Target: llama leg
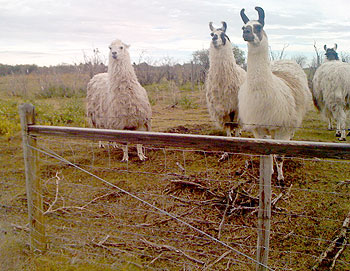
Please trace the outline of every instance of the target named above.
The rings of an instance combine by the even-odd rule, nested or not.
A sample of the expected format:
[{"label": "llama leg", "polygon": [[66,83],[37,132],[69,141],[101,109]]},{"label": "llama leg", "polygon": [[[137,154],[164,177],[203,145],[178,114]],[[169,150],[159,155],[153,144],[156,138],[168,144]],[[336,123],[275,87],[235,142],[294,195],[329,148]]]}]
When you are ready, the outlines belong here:
[{"label": "llama leg", "polygon": [[241,137],[241,129],[237,127],[235,130],[235,137]]},{"label": "llama leg", "polygon": [[233,121],[235,126],[237,123],[237,125],[234,129],[235,137],[241,137],[241,128],[238,118],[238,114],[235,114]]},{"label": "llama leg", "polygon": [[342,112],[340,120],[340,125],[341,135],[339,139],[341,141],[346,141],[346,115],[343,109]]},{"label": "llama leg", "polygon": [[346,141],[346,135],[345,124],[344,126],[341,120],[339,126],[337,122],[337,134],[339,135],[339,139],[337,140],[342,141]]},{"label": "llama leg", "polygon": [[123,151],[123,157],[121,161],[123,162],[127,162],[129,157],[128,154],[128,146],[126,143],[125,145],[123,144],[122,143],[121,148]]},{"label": "llama leg", "polygon": [[[224,153],[220,158],[218,161],[220,162],[224,161],[228,159],[229,155],[227,152],[224,152]],[[230,128],[226,127],[226,131],[227,137],[232,137],[232,133]]]},{"label": "llama leg", "polygon": [[111,142],[112,147],[115,149],[119,148],[119,145],[115,142]]},{"label": "llama leg", "polygon": [[337,121],[336,136],[339,136],[339,141],[346,141],[346,129],[345,131],[346,125],[346,114],[343,108],[337,108],[334,113]]},{"label": "llama leg", "polygon": [[[277,172],[277,179],[280,185],[284,185],[284,178],[283,169],[284,155],[274,155],[274,159],[276,164]],[[291,133],[290,131],[287,133],[284,132],[286,131],[280,131],[280,133],[276,132],[273,136],[274,139],[286,140],[290,140],[294,132]]]},{"label": "llama leg", "polygon": [[283,171],[283,166],[284,156],[276,155],[272,155],[274,156],[275,164],[276,162],[277,172],[278,176],[277,177],[278,182],[282,185],[283,185],[284,178]]},{"label": "llama leg", "polygon": [[138,156],[141,161],[145,161],[147,158],[144,154],[142,148],[142,144],[137,144],[137,152]]},{"label": "llama leg", "polygon": [[102,141],[101,142],[100,140],[98,144],[99,148],[104,148],[105,147]]},{"label": "llama leg", "polygon": [[335,136],[340,138],[338,139],[341,140],[341,133],[340,124],[337,119],[336,132]]},{"label": "llama leg", "polygon": [[333,130],[332,119],[330,116],[328,119],[328,129],[329,131]]}]

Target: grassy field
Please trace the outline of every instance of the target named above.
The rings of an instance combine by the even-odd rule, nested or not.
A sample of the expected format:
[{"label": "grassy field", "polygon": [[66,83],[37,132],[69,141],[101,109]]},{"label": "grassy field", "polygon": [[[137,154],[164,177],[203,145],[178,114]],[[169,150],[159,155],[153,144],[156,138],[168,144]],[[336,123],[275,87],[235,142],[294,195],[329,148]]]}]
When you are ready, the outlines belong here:
[{"label": "grassy field", "polygon": [[[144,164],[138,161],[135,151],[131,150],[131,161],[127,164],[120,162],[123,153],[118,149],[98,149],[95,143],[62,139],[38,138],[39,146],[54,151],[111,183],[107,185],[56,160],[42,155],[40,175],[44,185],[43,193],[49,243],[48,253],[41,254],[29,252],[28,241],[25,184],[19,122],[17,111],[18,104],[31,101],[36,107],[38,124],[87,127],[85,115],[85,100],[81,91],[70,88],[72,95],[65,96],[59,91],[49,95],[41,95],[35,84],[38,78],[26,78],[28,86],[26,93],[12,95],[5,86],[10,78],[1,78],[0,83],[0,190],[0,270],[208,270],[255,270],[254,264],[202,236],[178,222],[168,219],[116,190],[115,185],[133,193],[227,243],[246,254],[254,257],[256,242],[258,157],[231,154],[228,161],[217,163],[221,153],[169,149],[165,150],[146,146],[146,153],[149,158]],[[284,169],[287,183],[280,187],[273,174],[273,197],[276,201],[273,210],[270,262],[276,270],[310,270],[316,260],[338,233],[343,221],[350,210],[349,197],[349,174],[350,166],[348,162],[321,160],[286,159]],[[217,135],[224,135],[210,120],[206,109],[203,89],[190,90],[189,86],[179,87],[169,81],[161,84],[146,86],[152,106],[153,114],[152,131]],[[327,125],[315,110],[311,110],[295,135],[294,140],[337,142],[333,131],[327,131]],[[350,252],[347,246],[333,270],[350,270]],[[252,137],[247,132],[242,135]]]}]

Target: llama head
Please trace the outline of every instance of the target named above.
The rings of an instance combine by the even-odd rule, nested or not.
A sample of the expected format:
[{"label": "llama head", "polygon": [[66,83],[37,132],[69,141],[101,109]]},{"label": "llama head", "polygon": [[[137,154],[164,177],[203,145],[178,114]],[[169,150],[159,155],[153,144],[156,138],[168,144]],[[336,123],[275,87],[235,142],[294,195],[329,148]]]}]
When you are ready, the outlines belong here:
[{"label": "llama head", "polygon": [[117,39],[112,42],[109,47],[110,50],[109,55],[109,59],[110,63],[112,61],[120,60],[126,57],[129,57],[128,49],[130,46],[122,42],[121,40]]},{"label": "llama head", "polygon": [[209,25],[210,30],[211,30],[212,44],[216,49],[218,49],[226,45],[226,42],[230,42],[229,38],[226,34],[227,25],[226,22],[222,22],[222,27],[218,28],[214,28],[212,22],[210,22]]},{"label": "llama head", "polygon": [[244,25],[242,29],[243,31],[243,39],[249,43],[250,44],[256,45],[260,45],[261,41],[267,40],[267,37],[265,32],[263,28],[264,27],[264,23],[265,15],[264,10],[260,7],[254,7],[257,11],[259,16],[259,20],[249,20],[245,13],[245,9],[242,9],[240,13],[242,19],[245,25]]},{"label": "llama head", "polygon": [[327,48],[327,47],[325,44],[324,47],[326,58],[329,61],[335,60],[339,60],[339,59],[337,51],[336,53],[337,45],[336,43],[333,48]]}]

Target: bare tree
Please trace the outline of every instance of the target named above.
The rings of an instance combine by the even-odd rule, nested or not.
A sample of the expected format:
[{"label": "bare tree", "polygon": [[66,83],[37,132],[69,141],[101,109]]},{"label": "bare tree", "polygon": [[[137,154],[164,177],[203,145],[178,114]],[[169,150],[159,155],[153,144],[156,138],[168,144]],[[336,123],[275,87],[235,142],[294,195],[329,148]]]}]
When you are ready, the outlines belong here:
[{"label": "bare tree", "polygon": [[317,69],[321,64],[323,61],[323,54],[319,52],[322,51],[317,47],[316,42],[315,40],[313,46],[315,51],[315,55],[310,64],[307,70],[308,70],[307,75],[308,83],[311,90],[312,88],[312,81],[315,73]]},{"label": "bare tree", "polygon": [[316,56],[316,64],[315,62],[316,67],[315,67],[316,69],[321,65],[322,57],[319,51],[319,50],[316,45],[316,41],[314,41],[314,46],[313,44]]},{"label": "bare tree", "polygon": [[284,45],[281,51],[273,51],[270,46],[270,52],[271,60],[281,60],[285,58],[285,49],[289,47],[289,44],[284,44]]},{"label": "bare tree", "polygon": [[307,59],[308,58],[304,55],[298,54],[300,55],[296,55],[291,58],[303,68],[306,66]]},{"label": "bare tree", "polygon": [[233,45],[233,51],[235,58],[237,64],[241,66],[244,66],[246,61],[245,54],[246,53],[242,50],[237,47],[239,46]]},{"label": "bare tree", "polygon": [[194,68],[193,75],[194,73],[193,79],[195,79],[200,82],[204,82],[206,75],[207,72],[209,68],[209,50],[207,49],[204,49],[196,51],[192,54],[193,58]]},{"label": "bare tree", "polygon": [[91,78],[95,75],[99,73],[104,72],[107,70],[106,63],[106,57],[101,54],[98,48],[94,48],[93,51],[92,55],[90,55],[86,54],[83,50],[83,53],[84,63],[88,70],[89,76]]}]

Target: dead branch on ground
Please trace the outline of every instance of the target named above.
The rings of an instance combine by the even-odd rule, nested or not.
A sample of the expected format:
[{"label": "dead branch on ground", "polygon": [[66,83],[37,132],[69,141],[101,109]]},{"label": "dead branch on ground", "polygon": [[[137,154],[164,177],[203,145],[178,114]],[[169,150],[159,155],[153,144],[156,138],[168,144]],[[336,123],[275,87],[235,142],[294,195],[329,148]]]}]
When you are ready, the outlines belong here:
[{"label": "dead branch on ground", "polygon": [[209,269],[213,266],[219,262],[229,254],[233,251],[232,250],[228,250],[230,251],[227,251],[224,253],[217,259],[211,263],[205,266],[202,270],[204,271]]},{"label": "dead branch on ground", "polygon": [[189,255],[183,251],[179,249],[169,245],[157,244],[149,241],[145,239],[139,239],[145,244],[158,250],[164,250],[176,252],[176,253],[181,254],[188,259],[198,264],[204,265],[206,263]]},{"label": "dead branch on ground", "polygon": [[66,211],[70,209],[76,209],[82,211],[82,210],[86,210],[91,212],[96,213],[96,212],[87,209],[88,206],[93,203],[106,197],[119,195],[119,192],[114,191],[112,192],[107,193],[100,196],[96,197],[85,204],[81,206],[64,206],[58,207],[55,209],[52,208],[56,205],[59,195],[59,185],[62,179],[58,176],[58,172],[56,172],[55,181],[56,185],[55,192],[55,197],[53,201],[49,206],[47,210],[43,213],[45,215],[61,211]]},{"label": "dead branch on ground", "polygon": [[349,229],[350,219],[350,212],[349,212],[343,223],[342,227],[338,235],[331,243],[328,247],[325,252],[322,253],[317,261],[317,263],[313,266],[312,270],[333,270],[336,264],[336,262],[339,257],[345,249],[348,243],[348,235],[350,228]]}]

